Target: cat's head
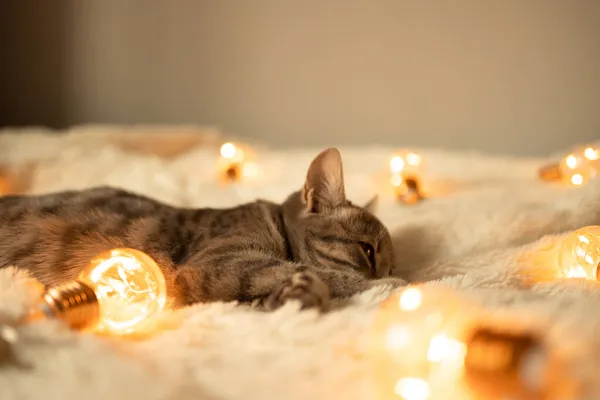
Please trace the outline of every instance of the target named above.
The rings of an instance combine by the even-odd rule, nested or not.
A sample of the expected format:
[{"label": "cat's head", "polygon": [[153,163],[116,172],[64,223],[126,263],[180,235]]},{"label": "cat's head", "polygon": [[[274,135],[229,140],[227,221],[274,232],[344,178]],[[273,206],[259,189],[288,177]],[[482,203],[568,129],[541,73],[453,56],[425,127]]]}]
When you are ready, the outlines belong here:
[{"label": "cat's head", "polygon": [[331,148],[318,154],[309,166],[305,183],[303,189],[291,195],[283,204],[284,216],[292,253],[295,260],[313,265],[323,265],[335,268],[353,269],[370,278],[378,278],[390,276],[394,263],[393,249],[389,232],[380,220],[373,214],[376,198],[363,206],[355,205],[346,198],[341,154],[337,149]]}]

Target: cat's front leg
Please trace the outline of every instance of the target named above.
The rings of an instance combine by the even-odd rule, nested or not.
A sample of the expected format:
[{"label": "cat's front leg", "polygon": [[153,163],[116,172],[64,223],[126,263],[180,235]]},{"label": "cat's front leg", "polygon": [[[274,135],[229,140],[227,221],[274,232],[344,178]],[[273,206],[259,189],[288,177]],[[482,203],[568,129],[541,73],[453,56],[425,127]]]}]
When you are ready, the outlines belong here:
[{"label": "cat's front leg", "polygon": [[291,300],[299,301],[303,308],[316,307],[323,310],[328,309],[330,297],[339,298],[348,297],[379,284],[391,283],[380,280],[372,281],[353,269],[336,269],[320,266],[302,265],[285,260],[275,249],[265,249],[263,242],[250,242],[247,238],[232,237],[220,238],[210,243],[200,252],[189,258],[183,266],[178,267],[176,274],[176,282],[179,289],[179,304],[190,304],[198,302],[231,301],[251,302],[255,300],[261,300],[265,307],[272,310]]},{"label": "cat's front leg", "polygon": [[325,311],[329,307],[330,293],[329,288],[318,275],[307,267],[281,260],[274,259],[265,253],[261,259],[256,259],[251,262],[240,259],[232,258],[227,261],[222,260],[222,265],[214,266],[206,263],[199,267],[185,266],[178,269],[176,280],[178,284],[180,293],[179,299],[181,304],[192,304],[197,302],[232,301],[251,302],[258,299],[267,310],[275,310],[287,302],[293,300],[298,301],[302,308],[317,308]]},{"label": "cat's front leg", "polygon": [[314,267],[302,267],[301,271],[296,272],[283,282],[278,289],[265,299],[264,303],[267,309],[276,309],[289,300],[299,300],[303,308],[317,307],[324,311],[328,308],[330,297],[346,298],[377,286],[386,286],[394,289],[406,286],[407,282],[397,277],[388,277],[372,280],[353,270],[345,270]]},{"label": "cat's front leg", "polygon": [[231,301],[252,302],[260,299],[267,308],[274,309],[289,300],[297,300],[305,307],[327,308],[329,301],[329,288],[311,267],[294,263],[285,259],[285,254],[273,246],[266,246],[264,240],[249,241],[247,237],[229,236],[211,240],[203,249],[186,260],[185,264],[177,268],[176,277],[180,303],[189,304],[198,302]]}]

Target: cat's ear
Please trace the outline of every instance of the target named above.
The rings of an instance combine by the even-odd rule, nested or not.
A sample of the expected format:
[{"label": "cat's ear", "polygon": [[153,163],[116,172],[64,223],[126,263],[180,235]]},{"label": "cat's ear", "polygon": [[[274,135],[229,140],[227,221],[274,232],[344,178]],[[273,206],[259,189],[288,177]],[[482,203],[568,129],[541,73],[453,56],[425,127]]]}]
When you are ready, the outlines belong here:
[{"label": "cat's ear", "polygon": [[375,214],[377,209],[379,197],[376,195],[368,202],[362,207],[372,214]]},{"label": "cat's ear", "polygon": [[334,148],[330,148],[318,154],[311,163],[307,173],[306,181],[303,191],[303,199],[308,210],[312,212],[323,212],[337,207],[346,203],[345,189],[344,185],[342,160],[340,152]]}]

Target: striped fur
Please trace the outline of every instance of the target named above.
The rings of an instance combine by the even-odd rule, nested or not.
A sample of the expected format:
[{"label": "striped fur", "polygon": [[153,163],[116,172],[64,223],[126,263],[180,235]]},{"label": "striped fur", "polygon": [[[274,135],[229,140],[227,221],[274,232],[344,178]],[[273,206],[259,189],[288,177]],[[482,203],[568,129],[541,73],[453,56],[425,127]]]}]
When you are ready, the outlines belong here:
[{"label": "striped fur", "polygon": [[[117,247],[131,247],[144,251],[158,261],[167,277],[170,292],[178,304],[188,304],[201,301],[260,301],[269,309],[275,309],[288,300],[299,300],[304,307],[326,308],[330,297],[344,297],[372,287],[374,278],[389,277],[394,262],[390,236],[383,224],[366,208],[354,205],[345,198],[340,153],[334,149],[328,149],[316,157],[309,168],[304,189],[292,194],[282,205],[260,200],[229,209],[187,209],[173,207],[127,191],[106,187],[36,196],[8,196],[0,198],[0,268],[15,265],[26,268],[45,285],[54,285],[75,278],[93,255]],[[387,278],[392,284],[403,284],[399,279]]]}]

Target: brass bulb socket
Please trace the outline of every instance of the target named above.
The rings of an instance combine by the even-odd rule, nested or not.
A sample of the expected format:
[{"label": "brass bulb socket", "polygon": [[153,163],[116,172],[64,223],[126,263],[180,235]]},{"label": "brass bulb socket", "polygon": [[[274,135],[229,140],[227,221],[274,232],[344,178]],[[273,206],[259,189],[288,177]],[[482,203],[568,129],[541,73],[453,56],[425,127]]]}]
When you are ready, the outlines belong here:
[{"label": "brass bulb socket", "polygon": [[100,315],[100,309],[98,299],[92,287],[84,282],[78,280],[74,280],[61,285],[50,288],[45,292],[28,319],[33,320],[43,318],[54,318],[59,319],[65,322],[73,329],[84,329],[93,326],[98,323]]},{"label": "brass bulb socket", "polygon": [[397,199],[403,203],[410,205],[415,204],[425,199],[421,192],[420,185],[417,179],[411,177],[409,178],[404,178],[399,186],[395,186],[395,194]]},{"label": "brass bulb socket", "polygon": [[524,334],[497,332],[491,329],[482,328],[476,330],[467,342],[467,350],[464,361],[465,369],[465,378],[469,385],[479,393],[485,393],[491,398],[511,398],[534,399],[543,398],[548,389],[548,376],[553,361],[547,349],[539,338],[530,334]]},{"label": "brass bulb socket", "polygon": [[596,264],[591,273],[591,277],[587,278],[593,280],[600,281],[600,262],[597,264]]},{"label": "brass bulb socket", "polygon": [[224,177],[226,181],[231,182],[236,182],[240,180],[241,179],[242,171],[242,164],[240,163],[232,163],[232,164],[228,166],[224,172]]},{"label": "brass bulb socket", "polygon": [[544,181],[556,181],[562,179],[562,174],[560,170],[560,167],[558,163],[552,163],[554,164],[549,164],[541,167],[538,172],[540,179]]}]

